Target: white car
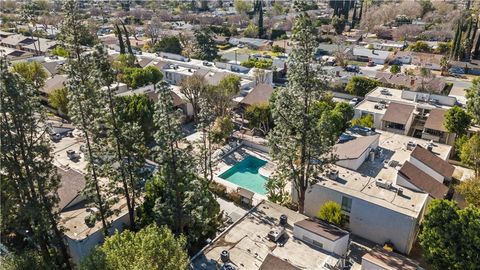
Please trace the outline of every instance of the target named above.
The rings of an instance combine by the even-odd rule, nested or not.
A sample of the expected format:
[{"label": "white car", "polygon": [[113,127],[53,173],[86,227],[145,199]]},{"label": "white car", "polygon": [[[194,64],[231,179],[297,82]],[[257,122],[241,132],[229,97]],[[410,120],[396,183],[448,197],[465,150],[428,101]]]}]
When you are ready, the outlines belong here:
[{"label": "white car", "polygon": [[349,105],[353,107],[354,106],[358,104],[359,100],[358,98],[354,98],[349,101]]}]

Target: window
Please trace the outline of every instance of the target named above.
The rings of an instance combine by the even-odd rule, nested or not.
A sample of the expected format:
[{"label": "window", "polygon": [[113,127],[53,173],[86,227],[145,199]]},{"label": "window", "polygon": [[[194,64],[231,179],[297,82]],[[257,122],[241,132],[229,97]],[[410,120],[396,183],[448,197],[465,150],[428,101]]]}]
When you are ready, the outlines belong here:
[{"label": "window", "polygon": [[313,240],[306,236],[303,236],[302,239],[304,242],[311,243],[313,242]]},{"label": "window", "polygon": [[313,241],[313,245],[314,245],[322,249],[323,249],[323,244],[314,240]]},{"label": "window", "polygon": [[346,212],[350,213],[352,204],[352,199],[347,197],[343,197],[342,195],[342,210]]}]

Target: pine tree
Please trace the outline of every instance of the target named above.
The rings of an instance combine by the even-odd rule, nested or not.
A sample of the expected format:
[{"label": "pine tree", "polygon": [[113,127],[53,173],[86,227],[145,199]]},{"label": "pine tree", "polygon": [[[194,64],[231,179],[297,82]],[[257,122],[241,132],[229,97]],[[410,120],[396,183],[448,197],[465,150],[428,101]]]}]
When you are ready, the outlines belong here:
[{"label": "pine tree", "polygon": [[199,112],[198,123],[197,127],[202,133],[200,141],[198,157],[198,166],[203,176],[204,180],[207,180],[207,182],[211,182],[213,179],[213,163],[212,158],[214,149],[214,139],[212,127],[214,122],[215,122],[216,116],[211,106],[209,106],[207,98],[200,98],[199,103]]},{"label": "pine tree", "polygon": [[[47,136],[44,130],[46,124],[45,113],[41,105],[37,90],[29,83],[19,75],[8,70],[6,60],[2,58],[0,62],[0,100],[1,104],[0,137],[1,144],[0,159],[3,168],[0,173],[1,185],[1,206],[2,210],[1,227],[2,242],[12,249],[19,249],[22,253],[31,244],[39,248],[44,263],[52,268],[69,268],[68,256],[59,224],[59,216],[56,208],[59,200],[57,191],[60,186],[60,179],[52,162],[51,147]],[[32,243],[26,243],[16,246],[17,241],[11,239],[12,235],[25,239],[30,239]]]},{"label": "pine tree", "polygon": [[[326,84],[321,68],[315,59],[314,55],[318,44],[312,37],[317,36],[316,30],[310,18],[305,13],[297,17],[294,25],[292,38],[295,44],[290,55],[288,63],[288,77],[289,83],[287,87],[278,92],[272,110],[275,127],[270,133],[269,140],[271,148],[271,154],[277,165],[277,174],[268,181],[280,182],[284,181],[283,177],[287,177],[292,184],[299,207],[299,212],[303,214],[306,189],[314,182],[314,175],[323,166],[314,160],[319,160],[325,154],[329,151],[333,143],[331,134],[327,134],[329,129],[324,128],[323,124],[318,122],[319,117],[312,109],[312,105],[324,96]],[[273,183],[268,186],[278,186]]]},{"label": "pine tree", "polygon": [[144,168],[145,164],[146,148],[143,141],[144,135],[138,124],[123,123],[119,117],[115,100],[115,93],[118,87],[111,87],[115,80],[115,73],[108,59],[105,49],[101,46],[97,46],[94,53],[95,63],[95,72],[100,80],[100,84],[106,89],[106,96],[108,109],[105,115],[105,120],[108,130],[104,149],[105,155],[116,156],[104,164],[103,168],[106,173],[105,177],[108,177],[114,186],[122,187],[118,189],[116,194],[125,198],[129,215],[130,227],[135,229],[135,214],[136,200],[140,191],[141,186],[139,182],[148,176]]},{"label": "pine tree", "polygon": [[156,160],[159,165],[158,173],[147,185],[144,213],[153,213],[155,221],[160,225],[168,225],[176,235],[184,234],[187,236],[190,247],[200,244],[215,231],[219,215],[219,206],[206,185],[197,177],[192,152],[192,148],[182,137],[180,112],[174,109],[173,102],[168,84],[162,81],[157,85],[158,100],[155,116],[155,122],[157,126],[156,138],[158,156]]},{"label": "pine tree", "polygon": [[69,112],[72,120],[77,127],[82,130],[86,145],[87,166],[86,185],[84,192],[87,198],[90,199],[91,205],[98,209],[98,213],[92,213],[92,221],[101,220],[104,234],[108,235],[108,226],[107,218],[114,213],[110,208],[116,201],[115,197],[110,196],[106,185],[102,185],[99,173],[100,173],[98,164],[105,159],[99,153],[102,146],[93,144],[101,136],[102,130],[102,117],[105,113],[105,103],[104,94],[100,91],[101,83],[95,72],[95,58],[92,54],[84,53],[83,49],[79,42],[82,34],[86,29],[80,17],[80,12],[78,11],[77,2],[71,0],[65,3],[65,18],[62,27],[62,38],[63,46],[69,50],[69,58],[65,70],[68,77],[66,84],[69,100]]}]

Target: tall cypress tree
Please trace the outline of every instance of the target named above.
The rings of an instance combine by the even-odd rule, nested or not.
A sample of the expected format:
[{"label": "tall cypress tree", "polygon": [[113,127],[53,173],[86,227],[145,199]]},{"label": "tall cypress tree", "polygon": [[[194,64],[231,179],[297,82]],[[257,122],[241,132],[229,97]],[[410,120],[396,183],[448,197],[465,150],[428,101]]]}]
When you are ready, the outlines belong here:
[{"label": "tall cypress tree", "polygon": [[122,25],[124,31],[126,44],[127,46],[128,53],[132,55],[132,56],[134,55],[131,45],[129,37],[129,34],[127,29],[123,21],[122,22],[121,21]]},{"label": "tall cypress tree", "polygon": [[258,10],[259,14],[258,21],[258,36],[259,38],[263,38],[264,34],[263,17],[263,2],[264,1],[260,0],[258,2]]},{"label": "tall cypress tree", "polygon": [[[2,242],[9,247],[22,253],[26,251],[29,244],[39,249],[44,265],[37,267],[54,268],[69,268],[68,255],[59,224],[59,216],[56,208],[59,200],[57,191],[60,186],[60,179],[54,166],[50,143],[44,129],[46,125],[45,113],[41,105],[37,90],[20,76],[9,71],[5,59],[0,58],[0,114],[0,140],[1,144],[0,159],[2,166],[0,172],[1,188],[1,206],[2,210],[1,227]],[[16,241],[10,242],[12,235],[16,235],[20,239],[30,239],[31,243],[24,243],[19,246],[15,245]]]},{"label": "tall cypress tree", "polygon": [[357,19],[357,6],[358,6],[355,0],[353,3],[353,6],[354,4],[353,9],[354,9],[352,17],[351,27],[352,29],[355,28],[356,23]]},{"label": "tall cypress tree", "polygon": [[120,54],[125,54],[125,47],[124,42],[122,36],[122,32],[119,27],[117,23],[116,22],[115,27],[116,31],[115,32],[117,36],[119,42]]}]

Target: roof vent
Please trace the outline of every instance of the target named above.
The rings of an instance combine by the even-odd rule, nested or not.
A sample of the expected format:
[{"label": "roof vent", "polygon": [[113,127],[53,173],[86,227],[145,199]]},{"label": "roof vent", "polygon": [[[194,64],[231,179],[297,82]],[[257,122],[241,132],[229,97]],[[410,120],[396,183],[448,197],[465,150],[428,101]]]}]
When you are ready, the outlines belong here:
[{"label": "roof vent", "polygon": [[223,250],[221,253],[221,258],[222,262],[227,263],[229,260],[229,251],[227,250]]},{"label": "roof vent", "polygon": [[398,188],[397,191],[397,195],[402,196],[403,194],[403,188]]},{"label": "roof vent", "polygon": [[392,185],[392,183],[384,180],[382,179],[377,179],[376,182],[375,181],[377,187],[380,187],[386,189],[390,189]]},{"label": "roof vent", "polygon": [[288,217],[284,214],[283,213],[280,217],[280,222],[278,223],[282,226],[286,226],[288,222]]},{"label": "roof vent", "polygon": [[232,263],[225,263],[221,268],[221,270],[236,270],[235,264],[234,266]]},{"label": "roof vent", "polygon": [[339,172],[338,170],[329,170],[327,173],[327,177],[332,180],[337,180]]}]

